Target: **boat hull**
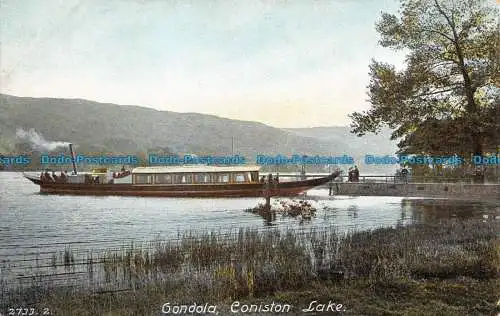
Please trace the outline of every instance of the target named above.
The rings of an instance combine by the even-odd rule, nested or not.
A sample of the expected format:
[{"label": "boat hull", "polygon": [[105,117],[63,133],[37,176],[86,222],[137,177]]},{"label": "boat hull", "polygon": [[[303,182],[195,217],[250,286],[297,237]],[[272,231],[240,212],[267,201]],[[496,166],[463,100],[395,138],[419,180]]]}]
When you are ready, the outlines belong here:
[{"label": "boat hull", "polygon": [[37,178],[26,176],[25,177],[34,183],[40,186],[40,193],[46,194],[81,195],[106,196],[131,196],[154,197],[198,197],[202,198],[231,197],[257,197],[280,196],[295,196],[313,187],[322,185],[332,180],[337,175],[333,174],[327,177],[301,181],[285,182],[276,184],[258,183],[224,184],[191,184],[169,185],[162,185],[116,184],[81,184],[42,182]]}]

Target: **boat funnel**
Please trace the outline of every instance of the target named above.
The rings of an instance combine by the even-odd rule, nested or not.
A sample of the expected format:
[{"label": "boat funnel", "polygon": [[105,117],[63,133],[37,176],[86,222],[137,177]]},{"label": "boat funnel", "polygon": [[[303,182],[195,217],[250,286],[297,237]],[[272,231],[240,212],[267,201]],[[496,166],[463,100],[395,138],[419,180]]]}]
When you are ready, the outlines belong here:
[{"label": "boat funnel", "polygon": [[71,154],[73,170],[73,174],[76,175],[77,173],[76,165],[75,161],[75,157],[73,149],[73,144],[70,143],[69,145],[69,149]]}]

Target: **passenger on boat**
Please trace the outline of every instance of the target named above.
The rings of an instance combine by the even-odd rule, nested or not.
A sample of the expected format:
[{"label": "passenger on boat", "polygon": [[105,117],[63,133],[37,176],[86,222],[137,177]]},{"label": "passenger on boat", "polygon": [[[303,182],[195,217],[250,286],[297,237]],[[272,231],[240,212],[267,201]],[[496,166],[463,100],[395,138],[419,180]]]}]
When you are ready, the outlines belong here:
[{"label": "passenger on boat", "polygon": [[265,176],[262,176],[260,179],[260,181],[261,183],[265,183]]},{"label": "passenger on boat", "polygon": [[277,174],[274,179],[275,184],[279,184],[279,175]]},{"label": "passenger on boat", "polygon": [[353,182],[353,169],[351,166],[348,170],[348,182]]},{"label": "passenger on boat", "polygon": [[60,175],[59,179],[61,183],[66,183],[67,181],[67,174],[65,174],[65,173],[61,171],[61,175]]},{"label": "passenger on boat", "polygon": [[44,180],[42,181],[48,182],[52,182],[53,179],[51,177],[49,173],[48,169],[47,169],[44,174]]}]

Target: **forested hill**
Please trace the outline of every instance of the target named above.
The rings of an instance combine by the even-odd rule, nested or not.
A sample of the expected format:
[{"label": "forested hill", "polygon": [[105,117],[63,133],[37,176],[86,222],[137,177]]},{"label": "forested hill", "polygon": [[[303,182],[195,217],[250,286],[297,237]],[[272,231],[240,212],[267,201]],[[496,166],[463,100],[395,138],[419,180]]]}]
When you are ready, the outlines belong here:
[{"label": "forested hill", "polygon": [[[48,140],[71,142],[75,144],[82,150],[101,152],[142,152],[152,148],[167,148],[176,153],[221,154],[230,154],[234,139],[234,153],[247,156],[251,158],[260,153],[269,154],[347,154],[354,155],[365,151],[365,141],[352,135],[349,139],[345,139],[346,128],[339,128],[344,131],[336,136],[336,126],[324,134],[313,129],[279,129],[261,123],[228,119],[204,114],[161,111],[143,107],[100,103],[81,99],[29,98],[1,94],[0,99],[0,152],[12,151],[20,140],[16,133],[18,129],[34,130]],[[379,142],[384,147],[388,144],[383,136],[377,136],[379,141],[371,139],[370,143]],[[390,148],[380,148],[381,152],[387,153]]]},{"label": "forested hill", "polygon": [[1,95],[0,108],[0,121],[1,135],[10,143],[15,142],[17,128],[34,129],[49,140],[66,141],[98,150],[127,152],[128,151],[141,151],[156,147],[169,147],[175,152],[184,152],[231,153],[231,146],[233,136],[235,153],[247,154],[260,153],[325,153],[342,149],[344,144],[334,144],[313,138],[302,137],[286,131],[259,123],[227,119],[205,114],[160,111],[143,107],[106,104],[76,99],[29,98]]}]

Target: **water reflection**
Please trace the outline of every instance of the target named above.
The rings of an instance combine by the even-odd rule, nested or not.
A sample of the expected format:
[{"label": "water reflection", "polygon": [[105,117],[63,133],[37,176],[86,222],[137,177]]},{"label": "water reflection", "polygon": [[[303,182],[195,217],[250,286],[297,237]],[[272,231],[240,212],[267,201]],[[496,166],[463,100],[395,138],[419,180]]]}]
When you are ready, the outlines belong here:
[{"label": "water reflection", "polygon": [[426,223],[435,222],[440,220],[454,218],[462,220],[477,218],[493,218],[500,213],[500,207],[497,205],[471,201],[467,202],[454,200],[436,199],[432,200],[420,199],[418,200],[415,199],[411,200],[402,201],[402,211],[410,208],[413,220],[422,223]]},{"label": "water reflection", "polygon": [[[366,222],[368,218],[379,217],[372,223],[377,223],[384,222],[389,225],[406,225],[416,223],[434,223],[441,220],[448,219],[454,219],[465,220],[474,218],[493,219],[500,217],[500,208],[499,203],[440,199],[412,198],[402,198],[396,203],[388,202],[381,206],[376,203],[365,205],[359,202],[367,197],[354,198],[340,197],[336,200],[326,200],[312,201],[313,205],[317,210],[314,221],[314,226],[321,226],[328,223],[333,224],[341,222],[344,225],[350,222]],[[278,203],[271,203],[271,211],[254,212],[254,214],[261,217],[264,221],[264,226],[273,226],[282,224],[285,218],[291,219],[291,217],[276,212],[274,208]],[[382,197],[374,197],[374,202]],[[394,222],[388,219],[392,218]]]},{"label": "water reflection", "polygon": [[359,208],[355,205],[350,205],[346,210],[348,217],[350,217],[354,219],[358,218],[358,216]]},{"label": "water reflection", "polygon": [[263,222],[265,227],[274,226],[276,225],[276,221],[277,213],[276,211],[269,208],[265,209],[262,209],[257,211],[255,214],[257,214],[262,217],[264,221]]}]

